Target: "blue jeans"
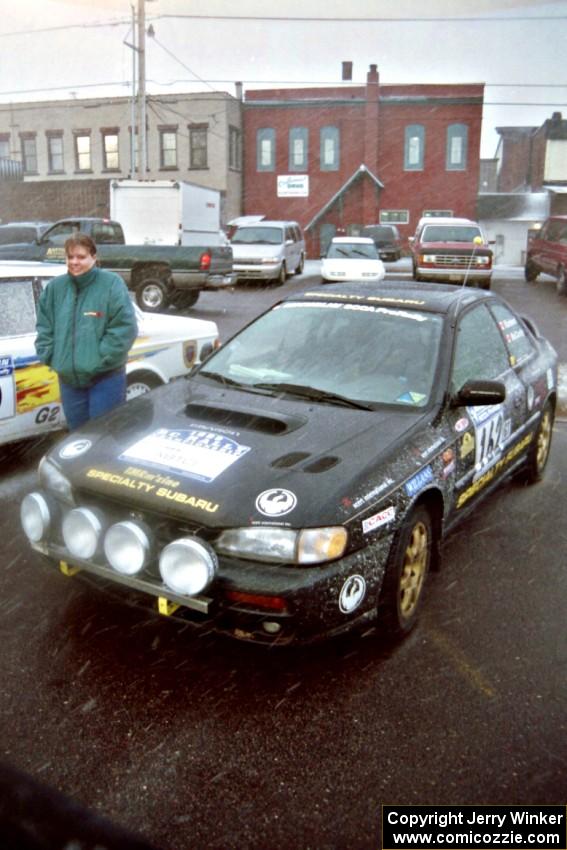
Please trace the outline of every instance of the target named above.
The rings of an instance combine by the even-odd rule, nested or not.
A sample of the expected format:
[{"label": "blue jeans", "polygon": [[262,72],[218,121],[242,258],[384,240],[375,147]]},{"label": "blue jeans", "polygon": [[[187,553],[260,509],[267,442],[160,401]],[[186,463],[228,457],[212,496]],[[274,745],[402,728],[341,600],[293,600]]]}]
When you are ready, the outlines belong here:
[{"label": "blue jeans", "polygon": [[125,369],[119,369],[107,373],[99,378],[88,387],[77,388],[65,383],[59,377],[59,382],[62,405],[69,429],[74,430],[93,418],[102,415],[126,400],[126,374]]}]

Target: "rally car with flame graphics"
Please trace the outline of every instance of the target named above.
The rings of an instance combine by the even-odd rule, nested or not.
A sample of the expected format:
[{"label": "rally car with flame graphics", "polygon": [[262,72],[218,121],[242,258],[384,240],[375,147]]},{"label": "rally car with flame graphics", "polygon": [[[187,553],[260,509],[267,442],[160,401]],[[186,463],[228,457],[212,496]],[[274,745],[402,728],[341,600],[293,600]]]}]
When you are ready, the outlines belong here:
[{"label": "rally car with flame graphics", "polygon": [[[53,277],[66,271],[65,266],[34,262],[22,263],[0,262],[0,296],[2,307],[0,314],[0,445],[65,427],[57,377],[53,371],[39,362],[35,350],[36,305],[43,288]],[[175,316],[153,315],[143,312],[134,305],[138,324],[138,336],[132,347],[127,365],[128,398],[132,398],[187,372],[208,352],[218,344],[218,329],[215,323]]]},{"label": "rally car with flame graphics", "polygon": [[446,285],[383,283],[377,287],[357,284],[322,286],[281,301],[232,338],[190,376],[122,406],[99,423],[93,421],[52,449],[39,464],[40,488],[24,497],[20,512],[24,531],[35,550],[67,574],[78,572],[121,588],[125,598],[152,602],[158,612],[196,621],[238,638],[280,644],[313,640],[376,621],[401,636],[416,623],[428,570],[438,563],[442,537],[504,478],[514,473],[533,483],[542,476],[550,448],[557,393],[557,356],[532,323],[490,292]]}]

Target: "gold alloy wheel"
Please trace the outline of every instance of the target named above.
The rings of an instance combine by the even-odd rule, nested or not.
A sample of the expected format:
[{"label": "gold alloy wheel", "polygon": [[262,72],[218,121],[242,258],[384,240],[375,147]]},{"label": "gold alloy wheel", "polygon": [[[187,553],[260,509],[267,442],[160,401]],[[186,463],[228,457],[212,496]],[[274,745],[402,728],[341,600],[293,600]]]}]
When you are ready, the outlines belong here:
[{"label": "gold alloy wheel", "polygon": [[429,553],[429,537],[427,527],[423,521],[418,521],[413,527],[408,545],[405,551],[399,586],[399,605],[401,618],[406,621],[411,618],[418,604],[428,567]]},{"label": "gold alloy wheel", "polygon": [[537,435],[536,462],[538,472],[544,469],[550,447],[552,431],[552,417],[551,412],[548,407],[543,413]]}]

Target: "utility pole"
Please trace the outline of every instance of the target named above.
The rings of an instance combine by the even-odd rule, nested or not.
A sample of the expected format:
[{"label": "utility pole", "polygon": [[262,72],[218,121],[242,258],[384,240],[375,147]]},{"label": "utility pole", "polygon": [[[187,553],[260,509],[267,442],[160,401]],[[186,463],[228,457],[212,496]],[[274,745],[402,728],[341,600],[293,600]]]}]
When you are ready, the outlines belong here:
[{"label": "utility pole", "polygon": [[136,15],[135,6],[132,4],[131,8],[132,12],[132,36],[133,44],[125,43],[132,48],[132,87],[131,110],[130,156],[130,175],[134,177],[136,170],[136,56],[137,52],[136,41]]},{"label": "utility pole", "polygon": [[147,149],[146,106],[146,90],[145,41],[146,37],[145,26],[145,0],[138,0],[138,37],[137,41],[138,67],[138,172],[141,179],[146,179],[148,162]]}]

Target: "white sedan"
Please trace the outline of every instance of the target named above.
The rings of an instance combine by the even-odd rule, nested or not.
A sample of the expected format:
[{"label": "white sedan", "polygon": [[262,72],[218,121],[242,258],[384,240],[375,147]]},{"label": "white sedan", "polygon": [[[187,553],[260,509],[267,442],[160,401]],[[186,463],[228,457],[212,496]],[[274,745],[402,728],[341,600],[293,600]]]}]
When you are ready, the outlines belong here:
[{"label": "white sedan", "polygon": [[[35,349],[36,306],[43,287],[54,277],[67,271],[64,265],[50,263],[28,262],[1,262],[0,267],[0,296],[2,307],[0,314],[0,445],[63,428],[65,424],[56,373],[38,361]],[[131,349],[126,369],[128,385],[127,397],[131,398],[189,372],[196,363],[219,345],[218,326],[213,322],[184,317],[142,312],[134,305],[138,326],[138,335]]]},{"label": "white sedan", "polygon": [[384,265],[380,259],[374,242],[371,238],[361,237],[334,237],[330,243],[327,254],[322,260],[321,273],[323,282],[342,282],[359,281],[373,283],[382,281],[385,276]]}]

